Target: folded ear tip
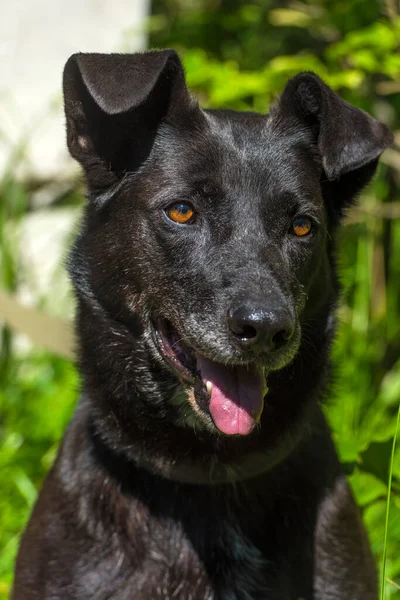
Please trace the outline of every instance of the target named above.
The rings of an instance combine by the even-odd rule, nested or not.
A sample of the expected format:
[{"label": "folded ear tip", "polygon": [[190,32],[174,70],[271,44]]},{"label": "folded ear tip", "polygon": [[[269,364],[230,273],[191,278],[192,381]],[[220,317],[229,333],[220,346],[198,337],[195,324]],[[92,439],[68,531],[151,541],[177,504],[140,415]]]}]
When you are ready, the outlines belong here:
[{"label": "folded ear tip", "polygon": [[63,70],[62,83],[64,99],[66,109],[68,105],[76,99],[76,89],[75,91],[77,74],[79,73],[79,68],[77,62],[79,55],[77,52],[69,57],[65,65]]},{"label": "folded ear tip", "polygon": [[65,103],[69,106],[75,99],[80,99],[87,93],[104,113],[111,115],[125,112],[138,105],[146,99],[161,77],[176,81],[180,80],[184,85],[184,74],[180,59],[176,51],[172,49],[164,49],[132,54],[114,53],[109,54],[97,53],[77,53],[70,56],[64,68],[63,83]]},{"label": "folded ear tip", "polygon": [[357,147],[353,149],[352,155],[344,148],[342,157],[339,152],[334,154],[334,160],[327,153],[323,157],[323,167],[328,180],[333,181],[338,179],[347,173],[377,162],[383,152],[391,146],[394,142],[394,137],[391,131],[382,123],[373,119],[368,115],[369,122],[371,123],[371,135],[367,136],[365,140],[360,140]]},{"label": "folded ear tip", "polygon": [[81,79],[82,75],[82,61],[87,57],[91,57],[96,55],[88,53],[73,53],[68,59],[65,64],[63,71],[63,86],[64,96],[65,100],[68,100],[71,93],[73,94],[73,88],[75,87],[77,79]]},{"label": "folded ear tip", "polygon": [[64,81],[65,79],[71,71],[71,69],[75,69],[78,63],[79,57],[83,54],[81,53],[74,53],[69,57],[64,66],[63,73],[63,77]]},{"label": "folded ear tip", "polygon": [[[316,74],[310,71],[306,71],[298,74],[289,80],[272,113],[278,124],[283,122],[282,115],[290,115],[306,127],[313,127],[314,140],[320,153],[324,170],[328,180],[335,180],[347,173],[367,165],[373,165],[384,151],[393,144],[394,139],[392,134],[386,126],[365,112],[348,103],[341,98]],[[278,114],[279,119],[274,115]]]},{"label": "folded ear tip", "polygon": [[76,62],[77,57],[81,54],[79,53],[75,53],[71,55],[67,60],[64,67],[64,72],[66,68],[70,66],[69,65],[75,62]]},{"label": "folded ear tip", "polygon": [[375,140],[376,155],[379,156],[388,148],[394,143],[394,135],[385,124],[377,120],[366,113],[364,113],[370,124],[372,134]]},{"label": "folded ear tip", "polygon": [[86,53],[80,52],[72,54],[66,61],[63,71],[63,78],[67,77],[74,70],[78,68],[81,73],[86,69],[90,69],[94,64],[94,66],[106,64],[119,57],[121,61],[127,60],[131,57],[135,59],[142,57],[143,60],[153,61],[158,59],[161,62],[167,63],[167,61],[172,59],[177,65],[181,65],[181,60],[175,49],[163,49],[161,50],[152,50],[134,54],[125,54],[113,53],[109,54],[103,53]]},{"label": "folded ear tip", "polygon": [[383,137],[384,149],[388,148],[392,145],[394,144],[395,140],[393,133],[389,130],[387,126],[381,123],[381,125],[383,128],[384,134],[383,132]]}]

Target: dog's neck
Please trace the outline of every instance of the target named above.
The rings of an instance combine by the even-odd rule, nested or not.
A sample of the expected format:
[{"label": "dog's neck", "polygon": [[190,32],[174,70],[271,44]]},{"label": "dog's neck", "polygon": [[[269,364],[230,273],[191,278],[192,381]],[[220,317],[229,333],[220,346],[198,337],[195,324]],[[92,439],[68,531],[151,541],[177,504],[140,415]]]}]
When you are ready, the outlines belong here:
[{"label": "dog's neck", "polygon": [[109,449],[118,448],[125,458],[139,466],[172,480],[190,483],[214,484],[242,480],[259,475],[283,461],[294,449],[302,438],[310,433],[317,418],[316,402],[327,379],[326,368],[332,329],[327,323],[322,336],[313,335],[313,349],[302,348],[292,364],[279,372],[271,373],[268,382],[270,388],[259,427],[250,436],[224,436],[176,424],[176,409],[170,400],[179,384],[169,372],[160,371],[147,351],[144,340],[135,336],[127,324],[114,320],[96,305],[81,299],[78,303],[77,326],[84,394],[90,413],[90,421],[97,435]]}]

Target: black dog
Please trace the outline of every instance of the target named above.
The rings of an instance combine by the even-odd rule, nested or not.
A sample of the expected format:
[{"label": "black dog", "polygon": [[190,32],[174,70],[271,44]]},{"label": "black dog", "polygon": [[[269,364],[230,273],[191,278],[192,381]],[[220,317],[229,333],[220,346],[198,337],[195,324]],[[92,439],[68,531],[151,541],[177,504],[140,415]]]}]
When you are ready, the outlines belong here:
[{"label": "black dog", "polygon": [[312,72],[291,79],[269,115],[200,109],[186,88],[182,66],[175,52],[169,50],[132,55],[77,54],[68,61],[63,78],[69,150],[85,169],[89,193],[85,219],[71,256],[70,270],[77,296],[77,331],[84,394],[25,532],[17,562],[13,600],[117,599],[122,600],[190,600],[376,600],[375,569],[359,514],[340,466],[319,403],[326,393],[338,284],[335,270],[334,237],[344,211],[373,176],[379,156],[393,138],[384,125],[341,100]]}]

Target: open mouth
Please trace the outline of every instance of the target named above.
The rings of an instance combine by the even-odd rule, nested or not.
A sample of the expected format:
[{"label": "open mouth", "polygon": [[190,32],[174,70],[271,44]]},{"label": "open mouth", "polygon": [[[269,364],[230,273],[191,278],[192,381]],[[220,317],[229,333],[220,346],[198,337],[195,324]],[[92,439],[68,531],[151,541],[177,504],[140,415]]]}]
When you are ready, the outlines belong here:
[{"label": "open mouth", "polygon": [[[195,398],[201,410],[209,414],[218,430],[227,435],[249,435],[261,417],[264,405],[264,397],[267,392],[264,369],[254,363],[242,365],[227,365],[213,361],[190,348],[181,340],[176,330],[166,321],[159,321],[156,334],[159,350],[164,359],[177,376],[185,383],[195,389]],[[208,401],[200,401],[200,396]]]}]

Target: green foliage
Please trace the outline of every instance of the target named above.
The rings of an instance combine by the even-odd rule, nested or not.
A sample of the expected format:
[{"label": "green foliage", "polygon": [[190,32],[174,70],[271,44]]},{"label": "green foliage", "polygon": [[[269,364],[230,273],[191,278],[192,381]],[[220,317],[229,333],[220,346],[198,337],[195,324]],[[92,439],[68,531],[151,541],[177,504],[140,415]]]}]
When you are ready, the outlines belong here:
[{"label": "green foliage", "polygon": [[[153,15],[149,23],[150,45],[154,47],[175,47],[183,57],[189,85],[204,106],[266,111],[289,77],[303,70],[315,71],[346,99],[382,119],[395,131],[400,126],[400,20],[394,2],[355,0],[309,0],[291,3],[262,0],[153,0]],[[400,593],[395,584],[400,585],[400,440],[391,460],[400,393],[400,221],[390,217],[400,201],[398,155],[397,159],[383,165],[377,177],[360,201],[360,207],[349,215],[348,224],[341,232],[339,264],[344,288],[339,313],[339,331],[333,354],[336,370],[333,392],[326,402],[326,412],[332,427],[337,448],[364,516],[374,553],[380,566],[386,548],[386,576],[395,583],[386,582],[385,599]],[[0,533],[0,597],[6,597],[18,539],[43,477],[54,457],[57,444],[70,416],[77,393],[77,376],[69,364],[53,356],[35,352],[24,356],[14,352],[11,333],[5,329],[2,336],[0,410]],[[9,290],[19,286],[17,223],[27,205],[25,190],[9,177],[1,188],[0,216],[1,284]],[[388,496],[390,507],[386,542],[385,529]]]},{"label": "green foliage", "polygon": [[7,371],[3,373],[0,394],[0,520],[1,543],[0,564],[0,599],[10,583],[13,564],[20,534],[32,509],[40,484],[54,460],[58,445],[66,425],[71,416],[78,392],[76,373],[71,364],[64,360],[48,354],[35,352],[9,361]]}]

